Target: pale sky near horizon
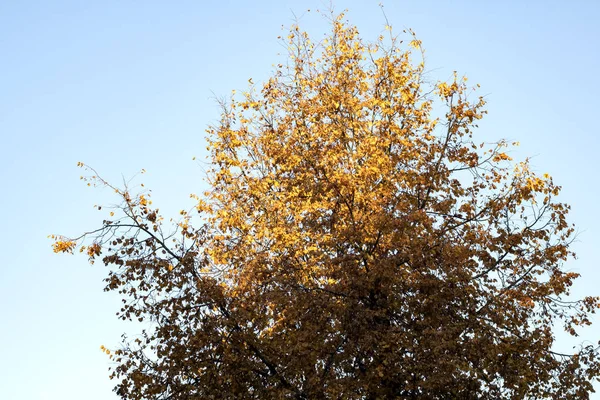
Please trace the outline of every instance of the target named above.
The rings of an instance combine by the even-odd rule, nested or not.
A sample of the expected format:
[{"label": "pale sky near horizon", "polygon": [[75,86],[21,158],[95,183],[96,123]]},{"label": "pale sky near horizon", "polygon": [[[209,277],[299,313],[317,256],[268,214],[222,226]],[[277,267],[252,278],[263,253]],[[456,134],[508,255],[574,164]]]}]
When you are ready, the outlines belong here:
[{"label": "pale sky near horizon", "polygon": [[[156,205],[171,213],[190,206],[189,193],[203,191],[202,170],[192,157],[205,157],[204,129],[220,117],[214,96],[228,95],[232,89],[244,90],[250,77],[258,84],[267,78],[284,50],[276,37],[298,16],[301,27],[320,38],[328,29],[323,18],[305,9],[327,8],[328,1],[273,0],[269,1],[56,1],[0,0],[0,161],[2,228],[0,235],[0,252],[6,259],[0,269],[0,398],[10,400],[87,400],[116,399],[107,372],[109,363],[99,346],[118,347],[121,333],[132,328],[116,320],[119,298],[102,292],[105,270],[101,265],[89,266],[85,257],[52,254],[48,233],[76,234],[98,225],[105,216],[91,207],[116,201],[108,190],[88,189],[79,179],[78,161],[87,162],[112,181],[131,177],[143,167],[148,171],[143,180],[152,189]],[[600,276],[596,253],[600,243],[600,217],[598,211],[600,162],[598,125],[600,86],[600,1],[399,1],[387,0],[383,5],[389,22],[397,30],[412,28],[423,42],[432,79],[447,80],[454,70],[481,85],[480,93],[486,95],[488,112],[477,133],[483,140],[514,139],[522,144],[512,155],[518,159],[532,155],[532,164],[539,173],[549,172],[563,188],[561,199],[572,205],[571,219],[580,233],[573,247],[579,256],[564,267],[583,275],[572,290],[576,296],[600,294]],[[364,39],[375,39],[386,23],[376,1],[336,1],[336,10],[349,9],[348,20],[357,25]],[[584,332],[582,339],[597,342],[600,337],[600,319],[595,326]],[[559,346],[569,348],[569,343],[559,336]]]}]

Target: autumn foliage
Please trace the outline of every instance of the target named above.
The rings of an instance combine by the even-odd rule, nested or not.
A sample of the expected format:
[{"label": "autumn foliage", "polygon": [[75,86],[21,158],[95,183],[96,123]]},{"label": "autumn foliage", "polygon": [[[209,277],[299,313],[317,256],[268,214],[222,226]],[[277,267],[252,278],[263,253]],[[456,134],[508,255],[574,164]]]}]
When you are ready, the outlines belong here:
[{"label": "autumn foliage", "polygon": [[165,221],[146,194],[112,186],[88,167],[93,183],[112,187],[123,200],[117,212],[95,230],[73,239],[56,236],[55,251],[81,250],[109,267],[105,290],[119,292],[124,300],[120,318],[150,322],[151,328],[125,340],[122,348],[111,351],[116,393],[124,399],[543,399],[587,399],[600,370],[596,346],[580,346],[572,355],[553,352],[554,329],[565,329],[573,336],[599,306],[597,297],[573,301],[566,297],[577,274],[565,271],[562,264],[573,255],[569,249],[574,230],[566,219],[569,206],[556,201],[560,189],[548,175],[536,175],[526,162],[512,162],[507,141],[484,144],[475,139],[477,123],[484,115],[484,103],[457,73],[447,82],[432,83],[425,70],[420,42],[409,31],[395,37],[390,27],[373,43],[365,43],[343,15],[331,17],[332,32],[318,44],[294,25],[286,39],[290,55],[267,82],[223,102],[221,122],[207,130],[211,165],[207,179],[212,189],[194,198],[194,208],[172,223]]}]

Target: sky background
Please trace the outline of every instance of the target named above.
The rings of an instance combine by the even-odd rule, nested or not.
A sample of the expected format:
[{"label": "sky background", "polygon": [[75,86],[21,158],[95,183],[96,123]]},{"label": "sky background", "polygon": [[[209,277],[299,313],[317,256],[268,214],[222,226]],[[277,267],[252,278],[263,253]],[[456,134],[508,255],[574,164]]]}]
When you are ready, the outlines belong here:
[{"label": "sky background", "polygon": [[[205,156],[204,129],[220,117],[214,96],[228,95],[232,89],[244,90],[250,77],[257,84],[267,79],[284,50],[276,37],[297,17],[302,27],[318,39],[328,30],[325,20],[307,9],[328,8],[328,1],[264,1],[58,1],[0,0],[0,205],[1,217],[0,250],[3,260],[0,269],[0,397],[9,400],[86,400],[115,399],[107,371],[110,362],[99,346],[118,347],[121,333],[136,328],[117,321],[118,297],[102,292],[106,270],[101,265],[89,266],[85,257],[52,254],[48,233],[75,235],[98,226],[106,215],[93,209],[93,205],[118,201],[108,190],[87,188],[79,179],[78,160],[93,166],[106,178],[117,183],[145,167],[144,183],[153,189],[154,203],[168,214],[190,206],[189,194],[203,191],[202,168],[192,158]],[[573,206],[571,218],[580,232],[574,247],[579,259],[567,263],[566,269],[584,274],[573,289],[576,296],[600,294],[597,250],[600,242],[600,219],[598,211],[600,161],[598,136],[600,48],[600,1],[398,1],[386,0],[383,8],[394,29],[412,28],[424,44],[431,79],[447,80],[455,70],[482,86],[479,93],[487,96],[489,112],[477,133],[482,140],[493,141],[503,138],[521,141],[521,147],[511,155],[518,159],[530,156],[536,172],[550,173],[563,188],[561,199]],[[377,1],[335,1],[336,10],[349,9],[348,17],[366,40],[375,39],[384,29],[385,21]],[[600,323],[582,334],[582,339],[596,342],[600,337]],[[572,344],[559,335],[559,348],[567,350]]]}]

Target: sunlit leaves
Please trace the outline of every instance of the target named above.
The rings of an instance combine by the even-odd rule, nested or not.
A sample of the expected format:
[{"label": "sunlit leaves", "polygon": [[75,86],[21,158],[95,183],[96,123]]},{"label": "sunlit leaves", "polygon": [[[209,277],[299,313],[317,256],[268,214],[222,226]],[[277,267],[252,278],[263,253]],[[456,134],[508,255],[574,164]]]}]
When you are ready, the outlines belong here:
[{"label": "sunlit leaves", "polygon": [[73,253],[73,251],[77,245],[76,241],[70,240],[65,238],[61,236],[54,235],[50,235],[50,238],[54,240],[54,242],[52,245],[53,251],[56,253]]},{"label": "sunlit leaves", "polygon": [[122,201],[98,229],[73,240],[55,236],[54,251],[72,252],[78,241],[92,240],[84,249],[92,261],[99,256],[110,269],[105,288],[123,295],[122,319],[148,321],[152,328],[124,341],[111,377],[118,380],[116,391],[124,399],[246,398],[251,399],[507,398],[587,398],[599,369],[596,347],[590,345],[571,355],[553,353],[553,326],[560,321],[571,335],[590,323],[589,315],[598,308],[598,298],[570,301],[566,298],[577,274],[563,271],[563,263],[573,256],[569,247],[575,229],[567,221],[568,206],[555,200],[561,190],[547,173],[538,177],[526,161],[513,163],[507,141],[487,144],[476,141],[476,124],[485,114],[485,102],[455,72],[449,81],[433,83],[425,68],[422,44],[411,31],[396,37],[391,27],[374,43],[366,43],[343,15],[331,16],[332,33],[318,43],[294,25],[285,40],[290,56],[262,86],[249,79],[249,89],[222,102],[221,121],[207,130],[211,164],[207,178],[212,190],[191,197],[193,205],[167,224],[153,206],[149,194],[111,186],[92,169],[86,183],[112,187]]}]

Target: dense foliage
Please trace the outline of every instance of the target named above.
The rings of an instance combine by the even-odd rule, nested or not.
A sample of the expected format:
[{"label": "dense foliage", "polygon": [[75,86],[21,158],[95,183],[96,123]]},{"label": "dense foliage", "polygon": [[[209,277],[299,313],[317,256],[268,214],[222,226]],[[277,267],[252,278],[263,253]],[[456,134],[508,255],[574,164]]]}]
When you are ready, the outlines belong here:
[{"label": "dense foliage", "polygon": [[396,37],[388,26],[384,35],[370,45],[361,40],[356,29],[340,15],[331,19],[332,31],[326,39],[316,44],[295,25],[286,40],[290,57],[265,84],[223,103],[222,121],[208,130],[212,169],[207,173],[211,189],[195,199],[195,210],[183,213],[178,223],[165,222],[146,194],[112,186],[93,172],[92,183],[111,186],[123,200],[117,211],[97,229],[77,238],[56,237],[55,250],[71,252],[78,247],[110,267],[105,289],[119,292],[125,300],[119,317],[151,322],[151,329],[124,340],[123,348],[108,352],[116,363],[111,376],[117,380],[116,392],[124,399],[410,399],[542,399],[587,399],[600,369],[595,346],[580,347],[574,355],[553,353],[553,328],[564,326],[573,336],[599,305],[597,297],[569,302],[566,296],[577,274],[563,270],[574,231],[566,218],[569,207],[555,200],[560,189],[547,174],[538,177],[525,162],[515,163],[507,153],[508,143],[480,144],[473,137],[485,103],[457,74],[448,82],[429,83],[425,74],[421,45],[410,31]]}]

